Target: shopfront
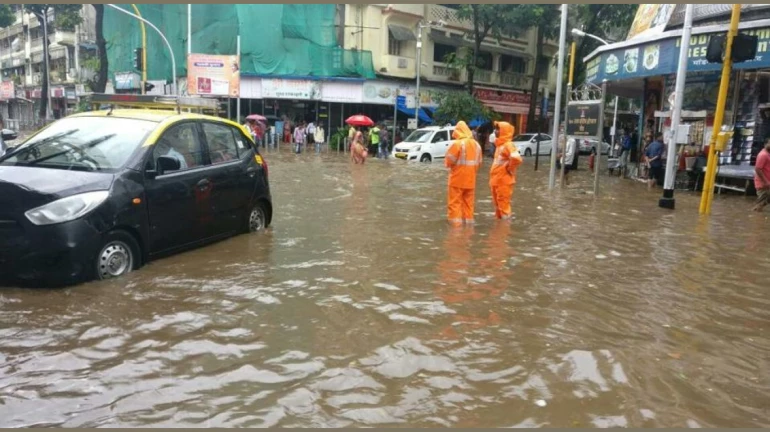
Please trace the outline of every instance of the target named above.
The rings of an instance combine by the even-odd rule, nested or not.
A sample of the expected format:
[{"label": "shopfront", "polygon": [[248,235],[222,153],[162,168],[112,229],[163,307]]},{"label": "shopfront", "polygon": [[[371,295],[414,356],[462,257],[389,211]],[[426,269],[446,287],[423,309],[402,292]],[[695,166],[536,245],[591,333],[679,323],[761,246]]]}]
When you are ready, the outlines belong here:
[{"label": "shopfront", "polygon": [[522,92],[477,87],[475,90],[475,96],[486,106],[493,110],[501,116],[501,120],[509,123],[515,126],[517,133],[522,133],[526,132],[526,128],[531,96]]},{"label": "shopfront", "polygon": [[[640,100],[642,108],[638,127],[644,140],[639,150],[659,131],[667,137],[671,124],[670,119],[682,31],[674,30],[638,39],[632,39],[600,48],[585,58],[587,65],[587,81],[597,85],[606,81],[609,93]],[[770,71],[770,25],[767,20],[742,22],[741,32],[759,36],[758,52],[754,60],[734,64],[725,111],[724,124],[736,126],[734,138],[720,158],[720,164],[750,165],[770,129],[770,111],[762,108],[770,104],[769,80],[766,71]],[[726,33],[727,25],[693,27],[688,54],[687,74],[682,105],[682,123],[690,126],[686,144],[681,144],[678,154],[702,152],[710,140],[720,80],[721,64],[710,63],[705,59],[707,46],[712,36]]]}]

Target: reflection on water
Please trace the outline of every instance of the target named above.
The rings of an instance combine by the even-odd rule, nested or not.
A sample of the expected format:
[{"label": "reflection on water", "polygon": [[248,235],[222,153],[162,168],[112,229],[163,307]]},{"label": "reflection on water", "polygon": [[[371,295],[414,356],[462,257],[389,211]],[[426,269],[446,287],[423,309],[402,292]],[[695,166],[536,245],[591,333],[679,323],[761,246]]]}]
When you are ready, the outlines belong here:
[{"label": "reflection on water", "polygon": [[477,225],[472,229],[450,229],[445,222],[445,172],[441,164],[408,166],[400,161],[372,161],[364,166],[351,166],[345,157],[283,154],[269,157],[276,212],[273,229],[263,235],[243,236],[153,263],[121,280],[86,284],[61,291],[0,289],[0,426],[374,426],[407,425],[430,427],[555,426],[704,426],[767,427],[770,300],[766,291],[768,228],[768,217],[749,213],[750,202],[742,197],[717,197],[711,221],[697,217],[698,196],[678,195],[675,213],[657,208],[658,193],[628,181],[604,178],[601,197],[590,196],[592,175],[580,170],[570,190],[548,193],[546,171],[533,172],[530,160],[520,170],[511,225],[494,221],[484,168],[478,182]]}]

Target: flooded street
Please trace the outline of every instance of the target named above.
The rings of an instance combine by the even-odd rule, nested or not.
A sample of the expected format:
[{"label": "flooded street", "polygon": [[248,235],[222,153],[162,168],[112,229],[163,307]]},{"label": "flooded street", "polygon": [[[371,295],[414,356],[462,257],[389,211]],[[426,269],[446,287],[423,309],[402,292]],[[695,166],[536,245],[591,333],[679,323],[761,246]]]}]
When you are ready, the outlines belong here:
[{"label": "flooded street", "polygon": [[0,289],[0,426],[133,427],[143,426],[302,427],[314,426],[525,427],[770,427],[770,297],[768,293],[770,213],[752,215],[750,197],[716,196],[710,221],[698,216],[699,195],[678,193],[675,212],[657,208],[661,190],[649,192],[644,184],[602,176],[602,195],[596,200],[590,193],[594,176],[585,168],[575,173],[570,190],[547,190],[547,161],[534,173],[531,158],[522,165],[513,201],[514,221],[510,224],[495,223],[488,186],[489,159],[485,158],[477,188],[476,227],[452,231],[445,221],[446,172],[443,166],[372,160],[353,167],[343,155],[300,155],[268,153],[275,214],[269,232],[242,236],[153,263],[121,280],[90,283],[62,290]]}]

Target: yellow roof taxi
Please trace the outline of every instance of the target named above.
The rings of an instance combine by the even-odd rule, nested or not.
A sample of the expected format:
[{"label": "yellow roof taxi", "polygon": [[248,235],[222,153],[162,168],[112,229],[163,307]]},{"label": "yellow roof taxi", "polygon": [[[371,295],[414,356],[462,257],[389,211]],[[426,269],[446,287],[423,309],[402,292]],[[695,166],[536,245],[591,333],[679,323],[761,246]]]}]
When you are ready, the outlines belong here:
[{"label": "yellow roof taxi", "polygon": [[120,276],[155,258],[202,245],[241,232],[262,231],[270,225],[273,213],[267,165],[247,131],[237,123],[203,112],[217,112],[217,100],[195,98],[93,94],[90,102],[107,108],[65,117],[44,128],[0,158],[0,281],[16,284],[67,285],[89,279],[104,279]]}]

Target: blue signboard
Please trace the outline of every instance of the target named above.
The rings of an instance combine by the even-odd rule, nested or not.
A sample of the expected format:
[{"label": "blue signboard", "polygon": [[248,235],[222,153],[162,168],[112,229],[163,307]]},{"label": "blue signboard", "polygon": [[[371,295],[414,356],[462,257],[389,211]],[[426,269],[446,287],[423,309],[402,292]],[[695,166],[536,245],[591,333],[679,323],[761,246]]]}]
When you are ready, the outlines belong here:
[{"label": "blue signboard", "polygon": [[[681,37],[673,37],[612,50],[602,53],[587,63],[586,81],[600,84],[603,80],[612,81],[676,74],[680,50]],[[725,34],[725,32],[695,35],[690,38],[687,72],[699,72],[720,71],[722,65],[717,63],[708,63],[705,58],[708,44],[711,35]],[[735,69],[753,69],[770,68],[770,55],[765,55],[770,47],[770,28],[742,30],[741,33],[759,36],[758,47],[755,59],[733,65]]]}]

